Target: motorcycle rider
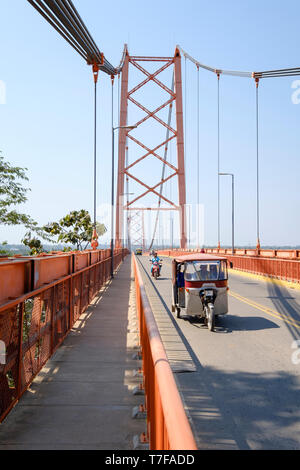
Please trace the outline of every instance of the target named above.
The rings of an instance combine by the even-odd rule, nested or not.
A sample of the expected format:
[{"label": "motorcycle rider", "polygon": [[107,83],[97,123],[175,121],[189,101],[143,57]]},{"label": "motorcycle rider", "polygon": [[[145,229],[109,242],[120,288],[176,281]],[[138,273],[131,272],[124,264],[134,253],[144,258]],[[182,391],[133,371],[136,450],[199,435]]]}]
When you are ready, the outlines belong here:
[{"label": "motorcycle rider", "polygon": [[152,264],[151,269],[151,275],[152,275],[154,263],[156,263],[156,261],[159,265],[159,273],[160,275],[161,267],[161,261],[156,252],[154,252],[153,257],[151,260]]}]

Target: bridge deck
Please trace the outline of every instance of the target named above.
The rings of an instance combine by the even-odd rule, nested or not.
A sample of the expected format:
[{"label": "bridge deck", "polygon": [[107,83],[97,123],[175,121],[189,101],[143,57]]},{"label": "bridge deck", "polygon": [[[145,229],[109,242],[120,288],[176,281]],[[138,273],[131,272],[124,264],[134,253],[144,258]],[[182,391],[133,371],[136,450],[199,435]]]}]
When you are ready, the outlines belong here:
[{"label": "bridge deck", "polygon": [[[291,355],[297,351],[291,347],[293,342],[299,338],[300,320],[300,291],[289,289],[270,280],[265,282],[256,279],[250,275],[231,273],[230,278],[229,314],[219,319],[215,333],[210,333],[200,321],[187,317],[177,319],[171,312],[171,264],[168,258],[164,259],[162,277],[157,281],[152,281],[149,275],[150,267],[148,257],[138,257],[141,264],[145,285],[155,314],[158,318],[169,317],[168,331],[161,330],[170,360],[176,359],[173,370],[184,401],[190,416],[199,448],[216,449],[300,449],[300,418],[299,403],[300,381],[300,365],[293,364]],[[176,370],[176,365],[182,353],[183,362],[188,366],[185,371]]]},{"label": "bridge deck", "polygon": [[[292,355],[300,359],[292,345],[299,338],[300,320],[300,291],[289,289],[270,280],[263,282],[250,275],[230,273],[229,314],[219,319],[215,333],[210,333],[200,321],[186,317],[178,319],[171,312],[171,261],[165,257],[161,279],[153,282],[149,276],[150,266],[147,257],[138,257],[147,292],[158,324],[175,377],[192,424],[199,449],[300,449],[300,418],[299,403],[300,381],[300,364],[293,363]],[[133,283],[131,279],[130,261],[129,256],[120,269],[114,282],[105,288],[90,308],[82,316],[60,348],[46,365],[17,405],[0,427],[0,449],[132,449],[132,436],[145,430],[144,420],[131,420],[132,408],[141,403],[141,397],[132,395],[132,390],[140,380],[132,375],[139,364],[132,357],[135,351],[136,337],[134,321],[135,317]]]},{"label": "bridge deck", "polygon": [[20,401],[0,426],[0,450],[19,449],[131,449],[133,445],[133,436],[146,430],[143,421],[132,419],[132,408],[141,403],[141,397],[132,395],[132,390],[140,380],[132,375],[140,364],[132,358],[135,351],[136,337],[134,330],[134,319],[135,315],[133,283],[131,277],[130,257],[126,257],[113,282],[104,289],[89,308],[80,318],[62,345],[47,363]]}]

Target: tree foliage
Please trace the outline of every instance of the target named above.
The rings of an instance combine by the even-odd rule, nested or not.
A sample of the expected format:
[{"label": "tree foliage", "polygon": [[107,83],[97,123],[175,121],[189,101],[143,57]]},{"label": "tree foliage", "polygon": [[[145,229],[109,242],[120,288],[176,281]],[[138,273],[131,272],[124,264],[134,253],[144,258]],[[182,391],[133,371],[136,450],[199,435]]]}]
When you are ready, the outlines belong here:
[{"label": "tree foliage", "polygon": [[1,247],[0,252],[0,256],[8,256],[10,254],[9,250],[5,249],[2,248],[8,245],[8,242],[6,241],[4,241],[0,243]]},{"label": "tree foliage", "polygon": [[[91,240],[93,231],[93,224],[89,212],[83,209],[78,211],[72,211],[57,222],[50,223],[43,227],[43,230],[58,243],[60,242],[70,244],[76,247],[77,250],[83,250],[87,248]],[[99,236],[102,236],[107,230],[103,223],[97,223],[96,229]]]},{"label": "tree foliage", "polygon": [[0,224],[5,225],[14,225],[23,224],[27,227],[33,227],[38,225],[28,215],[18,212],[14,207],[27,201],[26,193],[31,190],[23,186],[23,182],[28,181],[26,174],[26,169],[11,166],[0,153]]},{"label": "tree foliage", "polygon": [[32,236],[31,232],[27,232],[22,240],[22,243],[30,248],[30,253],[31,255],[35,255],[43,252],[44,251],[42,243],[38,238]]}]

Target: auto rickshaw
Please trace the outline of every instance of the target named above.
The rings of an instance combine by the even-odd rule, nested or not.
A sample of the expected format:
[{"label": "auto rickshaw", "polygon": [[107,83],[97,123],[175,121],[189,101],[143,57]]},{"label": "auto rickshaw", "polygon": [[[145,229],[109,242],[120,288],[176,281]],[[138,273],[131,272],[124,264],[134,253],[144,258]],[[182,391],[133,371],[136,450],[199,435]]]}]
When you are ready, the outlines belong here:
[{"label": "auto rickshaw", "polygon": [[[173,289],[172,312],[176,312],[179,319],[182,311],[187,315],[203,318],[210,331],[214,331],[216,316],[226,314],[228,310],[228,262],[226,258],[208,254],[190,254],[177,257],[172,261],[172,279]],[[232,267],[232,262],[229,266]]]}]

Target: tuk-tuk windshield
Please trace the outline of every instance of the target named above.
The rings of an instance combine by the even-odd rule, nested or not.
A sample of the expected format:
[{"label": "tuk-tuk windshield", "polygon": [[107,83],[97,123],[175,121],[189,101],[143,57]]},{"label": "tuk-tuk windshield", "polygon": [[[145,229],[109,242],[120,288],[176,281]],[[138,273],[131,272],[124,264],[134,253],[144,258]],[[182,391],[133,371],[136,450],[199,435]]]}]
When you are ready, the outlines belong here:
[{"label": "tuk-tuk windshield", "polygon": [[226,261],[221,261],[190,261],[185,263],[185,280],[192,281],[198,281],[196,280],[204,281],[208,280],[212,281],[221,280],[227,280],[227,265]]}]

